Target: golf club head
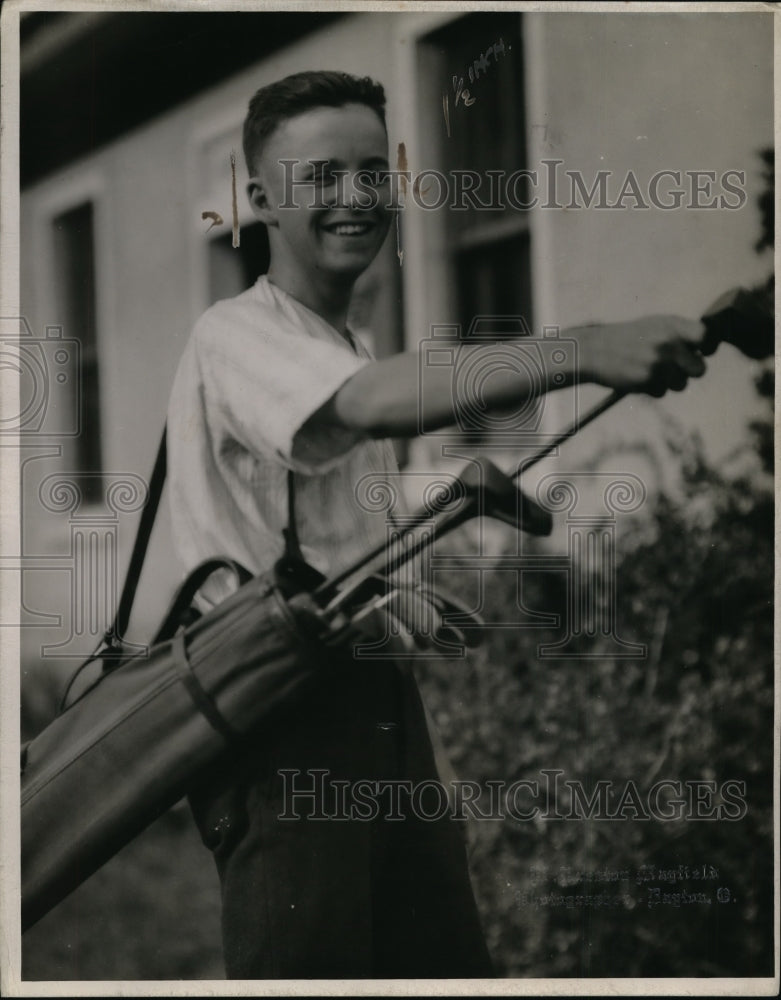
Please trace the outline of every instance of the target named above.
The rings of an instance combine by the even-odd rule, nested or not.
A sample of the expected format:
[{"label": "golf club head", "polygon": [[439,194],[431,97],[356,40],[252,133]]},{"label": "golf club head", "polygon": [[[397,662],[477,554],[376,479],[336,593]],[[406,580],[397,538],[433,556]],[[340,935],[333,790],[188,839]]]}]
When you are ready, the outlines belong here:
[{"label": "golf club head", "polygon": [[707,331],[701,349],[703,354],[711,355],[722,341],[730,343],[750,359],[761,360],[774,354],[775,335],[773,310],[768,299],[759,293],[747,291],[741,288],[735,288],[720,296],[701,317]]},{"label": "golf club head", "polygon": [[435,589],[424,585],[420,587],[420,591],[424,598],[432,604],[441,615],[444,628],[452,630],[459,638],[452,640],[474,649],[481,644],[483,639],[485,624],[482,618],[470,609],[466,604],[440,588]]},{"label": "golf club head", "polygon": [[532,535],[545,536],[551,534],[553,523],[552,514],[526,495],[511,479],[489,460],[483,458],[479,464],[471,463],[464,468],[460,477],[466,488],[468,498],[472,501],[471,508],[474,515],[479,513],[500,520]]}]

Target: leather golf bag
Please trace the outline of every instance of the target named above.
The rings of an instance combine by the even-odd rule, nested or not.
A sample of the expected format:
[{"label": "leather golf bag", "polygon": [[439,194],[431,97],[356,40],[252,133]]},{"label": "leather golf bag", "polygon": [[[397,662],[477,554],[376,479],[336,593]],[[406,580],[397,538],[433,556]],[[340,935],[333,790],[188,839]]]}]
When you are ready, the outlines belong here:
[{"label": "leather golf bag", "polygon": [[[27,929],[184,795],[195,778],[295,696],[317,668],[319,647],[308,639],[313,623],[305,593],[286,602],[272,576],[255,578],[182,631],[152,646],[149,652],[123,661],[100,679],[23,749],[22,762],[22,923]],[[213,569],[226,565],[214,560]]]}]

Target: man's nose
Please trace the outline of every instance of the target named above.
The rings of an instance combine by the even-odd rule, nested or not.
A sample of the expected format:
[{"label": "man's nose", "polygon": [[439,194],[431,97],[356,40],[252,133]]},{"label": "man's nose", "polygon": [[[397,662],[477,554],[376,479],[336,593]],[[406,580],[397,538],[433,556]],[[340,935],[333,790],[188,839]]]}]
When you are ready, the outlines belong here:
[{"label": "man's nose", "polygon": [[364,209],[370,207],[370,197],[359,181],[360,172],[343,171],[338,179],[336,194],[336,207],[355,209]]}]

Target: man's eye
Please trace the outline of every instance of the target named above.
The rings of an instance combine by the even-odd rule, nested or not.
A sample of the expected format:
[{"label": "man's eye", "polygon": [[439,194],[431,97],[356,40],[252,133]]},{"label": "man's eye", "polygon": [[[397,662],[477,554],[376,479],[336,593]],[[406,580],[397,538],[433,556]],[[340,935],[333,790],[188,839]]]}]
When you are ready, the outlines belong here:
[{"label": "man's eye", "polygon": [[320,184],[325,183],[331,183],[335,176],[332,169],[326,164],[313,164],[310,170],[307,171],[303,180]]},{"label": "man's eye", "polygon": [[389,171],[387,170],[368,170],[362,172],[362,176],[366,184],[371,186],[378,187],[387,182],[389,178]]}]

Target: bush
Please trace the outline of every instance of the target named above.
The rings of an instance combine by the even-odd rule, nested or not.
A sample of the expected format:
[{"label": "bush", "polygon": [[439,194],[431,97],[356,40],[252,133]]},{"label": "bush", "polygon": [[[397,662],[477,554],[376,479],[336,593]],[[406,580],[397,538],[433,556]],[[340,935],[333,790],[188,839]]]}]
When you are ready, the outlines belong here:
[{"label": "bush", "polygon": [[[695,444],[674,447],[684,487],[679,499],[660,493],[624,549],[617,568],[622,638],[648,645],[645,660],[603,658],[604,639],[580,640],[579,652],[598,658],[539,660],[537,646],[562,634],[525,628],[493,630],[467,664],[456,660],[429,665],[421,674],[421,686],[462,778],[478,781],[544,780],[544,769],[562,770],[561,781],[578,780],[591,793],[599,780],[610,780],[613,813],[628,782],[634,782],[642,799],[658,780],[745,782],[746,815],[736,821],[629,819],[588,819],[482,820],[473,822],[472,872],[489,943],[500,974],[515,976],[737,976],[772,975],[773,860],[772,835],[773,691],[773,484],[756,468],[730,480],[708,466]],[[566,593],[559,573],[526,576],[524,606],[566,617]],[[506,573],[493,573],[486,584],[495,621],[519,619],[515,581]],[[567,905],[560,897],[603,894],[611,905]],[[669,902],[654,905],[653,889],[669,894]],[[605,595],[604,580],[592,579],[593,594]],[[559,812],[568,812],[567,798],[559,796]],[[466,600],[464,579],[452,574]],[[612,872],[624,877],[601,882]]]}]

